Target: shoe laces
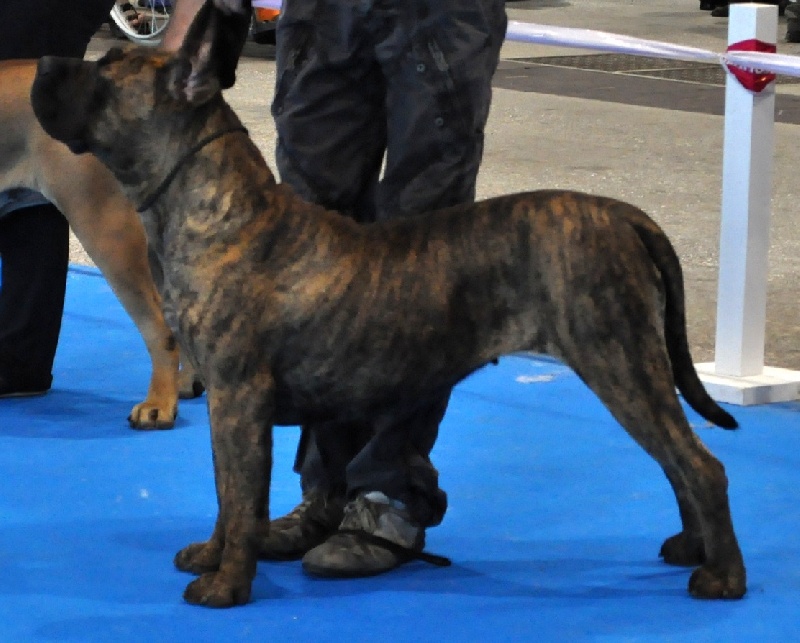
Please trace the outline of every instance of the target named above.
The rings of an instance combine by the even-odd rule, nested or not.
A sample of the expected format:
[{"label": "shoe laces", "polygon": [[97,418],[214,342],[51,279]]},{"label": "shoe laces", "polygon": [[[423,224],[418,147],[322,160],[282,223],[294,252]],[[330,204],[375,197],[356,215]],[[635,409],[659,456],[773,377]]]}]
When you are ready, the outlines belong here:
[{"label": "shoe laces", "polygon": [[383,494],[379,496],[374,492],[359,496],[345,506],[343,518],[339,530],[358,530],[388,540],[408,549],[421,549],[424,542],[424,530],[412,520],[404,504],[390,499]]}]

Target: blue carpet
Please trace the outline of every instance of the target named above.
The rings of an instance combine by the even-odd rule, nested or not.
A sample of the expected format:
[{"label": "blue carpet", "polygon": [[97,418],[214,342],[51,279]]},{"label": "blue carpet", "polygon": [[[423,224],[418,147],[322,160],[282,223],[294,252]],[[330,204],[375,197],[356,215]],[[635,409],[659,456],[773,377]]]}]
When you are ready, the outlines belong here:
[{"label": "blue carpet", "polygon": [[[749,571],[749,594],[739,602],[715,602],[692,600],[685,591],[690,571],[663,565],[656,556],[662,540],[680,528],[675,501],[661,470],[632,441],[569,370],[552,360],[510,357],[475,374],[456,389],[433,456],[451,505],[443,524],[428,532],[428,550],[452,557],[453,567],[441,569],[414,562],[387,576],[367,580],[323,581],[305,578],[298,563],[260,564],[250,605],[220,612],[184,605],[180,595],[190,577],[173,569],[172,558],[182,546],[210,535],[216,510],[204,399],[182,403],[176,430],[143,434],[128,429],[124,418],[146,389],[150,369],[143,343],[102,277],[90,270],[71,270],[62,338],[56,362],[54,390],[43,398],[0,402],[0,470],[2,474],[0,545],[0,641],[376,641],[794,641],[800,628],[800,519],[800,404],[732,409],[743,427],[737,433],[708,428],[696,415],[690,415],[704,441],[727,466],[734,519]],[[272,515],[292,508],[300,496],[297,477],[291,470],[298,429],[276,428]]]}]

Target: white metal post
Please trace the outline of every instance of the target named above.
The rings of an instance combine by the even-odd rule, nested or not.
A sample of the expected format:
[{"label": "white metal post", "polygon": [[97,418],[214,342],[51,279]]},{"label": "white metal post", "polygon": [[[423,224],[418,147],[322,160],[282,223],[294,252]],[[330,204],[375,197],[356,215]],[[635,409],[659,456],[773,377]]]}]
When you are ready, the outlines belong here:
[{"label": "white metal post", "polygon": [[[740,404],[752,404],[797,399],[800,374],[783,369],[765,368],[764,363],[769,237],[774,139],[775,82],[757,94],[747,89],[729,73],[726,84],[722,182],[722,200],[715,363],[698,365],[698,370],[711,394],[718,400]],[[735,3],[730,5],[728,45],[754,40],[775,45],[777,37],[777,6]]]},{"label": "white metal post", "polygon": [[[715,372],[720,375],[742,377],[762,374],[764,365],[764,351],[773,152],[775,97],[774,82],[759,93],[752,93],[729,73],[726,85],[723,160],[722,204],[715,358]],[[777,35],[777,10],[773,5],[735,4],[730,5],[729,45],[752,39],[775,44]]]}]

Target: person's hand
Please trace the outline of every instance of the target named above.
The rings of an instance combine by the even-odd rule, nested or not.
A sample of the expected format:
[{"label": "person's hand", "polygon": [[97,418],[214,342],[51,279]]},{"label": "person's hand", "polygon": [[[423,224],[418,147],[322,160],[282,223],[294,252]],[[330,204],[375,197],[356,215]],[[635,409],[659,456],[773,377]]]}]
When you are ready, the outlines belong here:
[{"label": "person's hand", "polygon": [[227,14],[234,13],[245,13],[242,0],[213,0],[216,7]]}]

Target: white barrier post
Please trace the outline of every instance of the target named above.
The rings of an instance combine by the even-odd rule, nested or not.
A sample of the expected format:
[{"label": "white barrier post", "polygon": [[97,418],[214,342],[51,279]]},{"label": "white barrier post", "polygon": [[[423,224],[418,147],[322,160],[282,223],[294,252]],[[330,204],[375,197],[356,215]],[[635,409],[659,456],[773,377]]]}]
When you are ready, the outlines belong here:
[{"label": "white barrier post", "polygon": [[[766,313],[766,296],[774,139],[775,88],[774,81],[759,93],[749,91],[729,73],[726,88],[723,157],[722,207],[720,245],[715,370],[717,374],[738,377],[759,375],[763,372]],[[734,4],[731,8],[728,42],[729,46],[751,39],[775,45],[777,32],[777,9],[768,5]]]},{"label": "white barrier post", "polygon": [[[698,365],[698,371],[712,396],[717,400],[738,404],[756,404],[797,399],[800,392],[800,373],[764,366],[769,236],[773,155],[775,88],[772,81],[760,92],[749,91],[729,72],[726,83],[723,159],[722,200],[715,363]],[[756,41],[774,45],[777,37],[777,6],[733,3],[730,7],[728,47]]]}]

